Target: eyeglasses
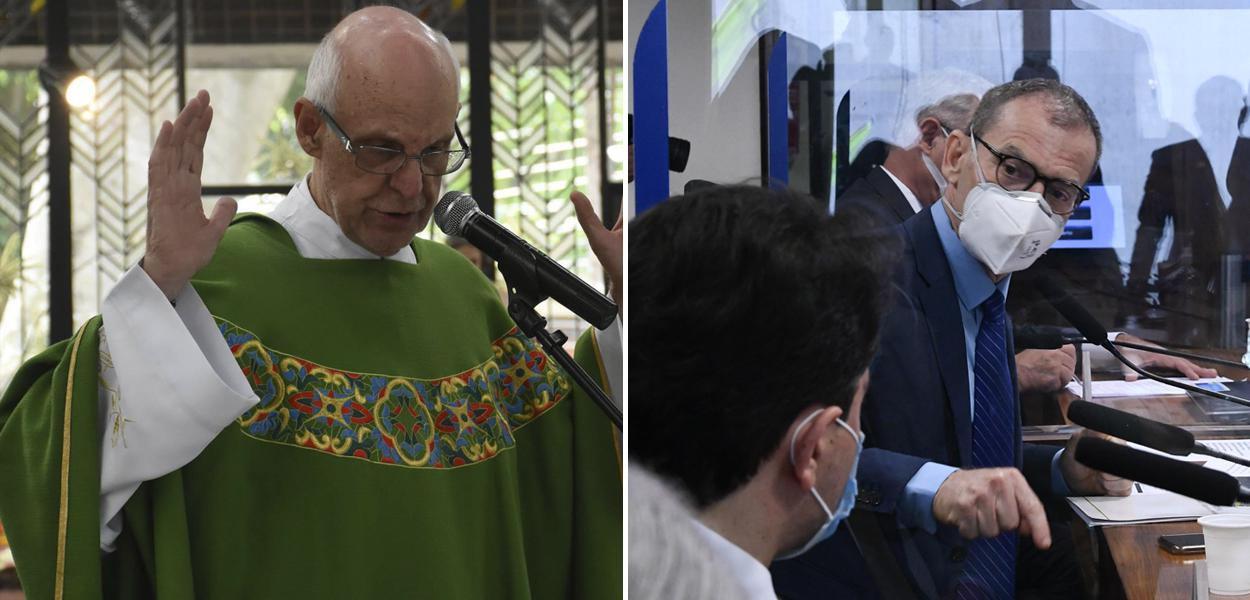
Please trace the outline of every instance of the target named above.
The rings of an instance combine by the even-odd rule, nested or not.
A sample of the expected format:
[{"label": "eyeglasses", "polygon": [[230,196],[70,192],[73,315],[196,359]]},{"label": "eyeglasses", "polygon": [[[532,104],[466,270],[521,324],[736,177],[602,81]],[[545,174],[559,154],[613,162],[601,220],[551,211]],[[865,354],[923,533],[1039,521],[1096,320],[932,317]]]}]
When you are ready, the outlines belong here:
[{"label": "eyeglasses", "polygon": [[1065,180],[1041,176],[1032,164],[1020,158],[1002,153],[979,137],[974,138],[999,160],[996,172],[996,182],[1008,191],[1023,191],[1029,189],[1038,181],[1044,182],[1043,197],[1053,212],[1058,215],[1065,216],[1072,214],[1081,203],[1090,197],[1089,193],[1075,183]]},{"label": "eyeglasses", "polygon": [[377,174],[391,174],[400,170],[409,159],[416,159],[423,174],[429,176],[439,176],[448,174],[460,168],[471,154],[468,146],[457,124],[454,128],[455,135],[460,148],[452,150],[427,150],[415,155],[407,155],[403,150],[389,147],[356,144],[348,137],[327,110],[318,105],[318,110],[331,130],[344,144],[345,150],[354,155],[356,166],[365,171]]}]

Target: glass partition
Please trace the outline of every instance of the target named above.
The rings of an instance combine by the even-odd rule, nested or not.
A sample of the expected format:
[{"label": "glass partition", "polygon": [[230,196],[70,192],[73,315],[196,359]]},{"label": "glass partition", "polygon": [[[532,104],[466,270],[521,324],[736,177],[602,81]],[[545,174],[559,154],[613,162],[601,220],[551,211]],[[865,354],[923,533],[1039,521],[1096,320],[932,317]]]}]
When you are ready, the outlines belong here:
[{"label": "glass partition", "polygon": [[[789,182],[837,208],[841,194],[892,156],[905,158],[926,135],[917,128],[918,113],[958,94],[980,95],[991,86],[1015,79],[1053,78],[1073,87],[1089,102],[1100,122],[1104,140],[1101,160],[1085,187],[1091,196],[1070,219],[1060,241],[1030,269],[1013,275],[1008,307],[1018,323],[1066,325],[1034,289],[1040,275],[1058,278],[1103,324],[1170,345],[1230,349],[1245,346],[1247,255],[1250,239],[1250,141],[1246,137],[1247,53],[1250,10],[1215,8],[1075,8],[1066,3],[1033,2],[1025,10],[993,8],[1003,3],[973,3],[964,10],[865,10],[837,8],[819,13],[808,7],[807,18],[831,21],[834,40],[822,46],[787,31]],[[913,172],[892,173],[903,182],[915,182],[921,206],[937,200],[934,179],[912,160]]]}]

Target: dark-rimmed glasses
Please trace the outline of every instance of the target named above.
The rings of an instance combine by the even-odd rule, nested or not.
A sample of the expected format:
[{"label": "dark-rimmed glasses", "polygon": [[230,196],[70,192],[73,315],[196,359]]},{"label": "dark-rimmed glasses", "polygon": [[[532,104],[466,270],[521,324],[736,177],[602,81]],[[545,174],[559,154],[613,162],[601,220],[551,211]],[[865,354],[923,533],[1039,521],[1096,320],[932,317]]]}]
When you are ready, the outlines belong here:
[{"label": "dark-rimmed glasses", "polygon": [[468,146],[457,123],[454,127],[455,136],[460,148],[445,150],[427,150],[415,155],[407,155],[403,150],[381,146],[356,144],[348,137],[327,110],[318,105],[318,111],[334,134],[344,143],[345,150],[354,156],[356,166],[364,171],[377,174],[391,174],[400,170],[409,159],[416,159],[423,174],[429,176],[439,176],[448,174],[460,168],[471,154]]},{"label": "dark-rimmed glasses", "polygon": [[1065,216],[1072,214],[1081,203],[1090,197],[1089,193],[1080,186],[1067,180],[1041,176],[1033,165],[1025,160],[999,151],[987,142],[973,134],[974,139],[991,152],[998,161],[996,176],[997,183],[1008,191],[1026,191],[1039,181],[1043,182],[1044,186],[1042,195],[1050,208],[1056,215]]}]

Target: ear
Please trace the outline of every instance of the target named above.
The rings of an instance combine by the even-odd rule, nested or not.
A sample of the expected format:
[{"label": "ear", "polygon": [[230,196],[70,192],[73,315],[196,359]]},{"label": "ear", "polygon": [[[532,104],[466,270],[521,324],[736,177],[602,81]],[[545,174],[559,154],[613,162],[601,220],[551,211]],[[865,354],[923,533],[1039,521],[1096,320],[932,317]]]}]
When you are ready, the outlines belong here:
[{"label": "ear", "polygon": [[307,154],[315,158],[320,158],[323,147],[318,133],[324,128],[324,122],[315,105],[305,97],[300,97],[296,102],[293,108],[296,124],[296,134],[300,145]]},{"label": "ear", "polygon": [[923,152],[927,153],[931,152],[936,145],[936,142],[944,136],[942,127],[936,118],[928,117],[919,122],[918,126],[920,133],[920,137],[917,145]]},{"label": "ear", "polygon": [[957,187],[961,170],[966,167],[961,163],[965,155],[971,152],[971,138],[961,130],[952,131],[946,142],[945,151],[940,169],[947,180]]},{"label": "ear", "polygon": [[[793,466],[798,484],[805,492],[815,486],[817,460],[828,452],[828,448],[822,448],[820,441],[829,438],[830,427],[836,427],[835,420],[842,416],[842,408],[835,406],[829,406],[820,410],[816,417],[812,418],[802,430],[797,432],[797,437],[794,444],[794,455]],[[799,415],[792,424],[791,436],[795,435],[793,429],[812,412],[808,411]],[[788,452],[788,447],[784,450]]]},{"label": "ear", "polygon": [[869,369],[865,369],[858,381],[852,405],[852,412],[857,404],[861,404],[865,396],[869,386],[870,377],[870,373]]}]

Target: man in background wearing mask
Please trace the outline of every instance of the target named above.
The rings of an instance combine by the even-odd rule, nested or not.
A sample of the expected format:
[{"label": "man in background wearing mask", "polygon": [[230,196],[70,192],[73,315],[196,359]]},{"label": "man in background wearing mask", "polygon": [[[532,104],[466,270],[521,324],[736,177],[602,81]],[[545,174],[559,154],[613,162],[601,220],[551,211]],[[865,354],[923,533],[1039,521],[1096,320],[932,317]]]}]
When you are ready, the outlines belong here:
[{"label": "man in background wearing mask", "polygon": [[[917,595],[929,597],[1011,598],[1029,594],[1029,583],[1016,578],[1017,556],[1032,560],[1052,542],[1040,495],[1127,495],[1130,483],[1086,468],[1074,461],[1071,442],[1067,449],[1022,445],[1010,323],[1003,308],[1011,273],[1026,268],[1058,238],[1069,215],[1084,198],[1082,186],[1094,169],[1101,149],[1099,125],[1087,103],[1072,89],[1054,81],[1028,80],[1000,85],[986,92],[967,131],[951,131],[941,169],[950,183],[942,201],[903,224],[904,249],[896,283],[898,291],[882,328],[881,349],[873,360],[869,394],[862,418],[868,442],[858,469],[859,507],[870,510],[896,561],[903,566]],[[849,535],[842,532],[800,558],[774,566],[776,586],[785,598],[872,597],[877,594],[867,566]]]},{"label": "man in background wearing mask", "polygon": [[775,598],[767,566],[777,557],[801,554],[833,533],[854,504],[856,464],[864,441],[859,424],[869,362],[874,352],[895,246],[892,239],[866,234],[857,216],[829,216],[810,198],[765,188],[716,186],[662,202],[630,224],[630,458],[689,494],[696,513],[696,526],[750,598]]},{"label": "man in background wearing mask", "polygon": [[970,92],[946,96],[931,104],[923,106],[916,112],[915,121],[919,134],[915,143],[909,148],[891,147],[883,164],[875,166],[862,178],[855,181],[837,199],[835,210],[867,209],[876,212],[879,217],[893,223],[899,223],[936,202],[947,185],[938,166],[945,152],[947,136],[952,129],[966,129],[979,102],[979,98]]}]

